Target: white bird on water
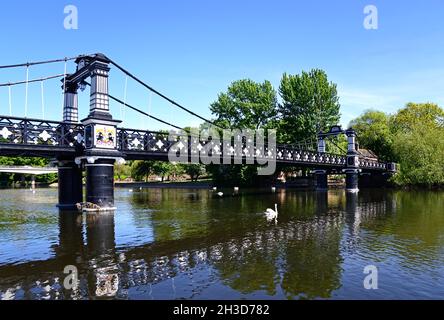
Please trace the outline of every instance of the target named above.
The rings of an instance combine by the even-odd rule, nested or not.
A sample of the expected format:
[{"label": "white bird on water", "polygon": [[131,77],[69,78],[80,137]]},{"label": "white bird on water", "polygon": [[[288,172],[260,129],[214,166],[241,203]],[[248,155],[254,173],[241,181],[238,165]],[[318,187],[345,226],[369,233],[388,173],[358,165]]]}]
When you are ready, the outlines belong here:
[{"label": "white bird on water", "polygon": [[275,204],[275,210],[273,210],[269,208],[266,209],[265,213],[267,221],[269,222],[274,220],[277,225],[277,221],[278,213],[277,204]]},{"label": "white bird on water", "polygon": [[218,192],[217,195],[221,197],[223,196],[223,192]]}]

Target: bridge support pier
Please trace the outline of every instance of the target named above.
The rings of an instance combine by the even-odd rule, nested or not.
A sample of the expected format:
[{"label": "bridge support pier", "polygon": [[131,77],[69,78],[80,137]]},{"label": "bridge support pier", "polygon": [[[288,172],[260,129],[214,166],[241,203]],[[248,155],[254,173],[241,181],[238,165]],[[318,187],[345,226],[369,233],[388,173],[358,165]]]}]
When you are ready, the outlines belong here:
[{"label": "bridge support pier", "polygon": [[314,172],[316,176],[316,190],[319,191],[328,191],[328,178],[327,171],[325,170],[315,170]]},{"label": "bridge support pier", "polygon": [[359,179],[359,169],[347,169],[345,170],[346,176],[346,191],[349,192],[354,193],[359,192],[359,185],[358,187]]},{"label": "bridge support pier", "polygon": [[82,169],[72,160],[64,160],[58,162],[58,196],[59,200],[58,207],[62,209],[68,210],[77,208],[75,204],[83,202]]},{"label": "bridge support pier", "polygon": [[106,210],[115,210],[114,203],[114,159],[102,159],[98,159],[93,161],[89,161],[85,164],[86,172],[86,202],[100,206],[101,209]]}]

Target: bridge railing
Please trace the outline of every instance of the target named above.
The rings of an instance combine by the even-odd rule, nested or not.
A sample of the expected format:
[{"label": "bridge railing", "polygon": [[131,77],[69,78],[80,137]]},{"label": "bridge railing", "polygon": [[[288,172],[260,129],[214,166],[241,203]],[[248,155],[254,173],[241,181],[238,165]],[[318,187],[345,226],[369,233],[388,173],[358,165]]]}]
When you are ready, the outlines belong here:
[{"label": "bridge railing", "polygon": [[[184,141],[188,140],[188,145],[177,144],[180,134],[174,141],[170,141],[168,132],[161,132],[121,128],[117,129],[117,141],[118,149],[124,153],[139,154],[141,159],[146,154],[150,154],[166,156],[174,144],[176,149],[171,151],[187,153],[192,156],[202,154],[202,149],[211,144],[214,155],[218,155],[225,158],[242,160],[248,157],[265,160],[274,160],[286,163],[323,165],[337,167],[346,167],[346,155],[331,154],[299,149],[297,145],[284,145],[256,147],[252,144],[248,144],[245,137],[234,137],[229,141],[205,140],[196,137],[188,136]],[[71,148],[84,148],[84,126],[78,123],[70,123],[37,119],[0,116],[0,143],[19,146],[24,145]],[[366,158],[360,158],[360,167],[364,169],[379,170],[387,170],[387,164]]]},{"label": "bridge railing", "polygon": [[27,118],[21,118],[0,116],[0,143],[6,144],[25,145],[44,145],[58,147],[74,147],[78,145],[83,145],[83,139],[84,129],[83,125],[76,123],[70,123]]},{"label": "bridge railing", "polygon": [[[183,138],[188,141],[188,146],[180,145],[171,151],[178,152],[178,148],[184,153],[192,154],[202,153],[202,149],[212,143],[212,154],[235,159],[244,159],[247,157],[251,157],[270,160],[275,159],[280,162],[299,163],[313,163],[337,166],[345,166],[346,162],[346,155],[323,153],[299,149],[294,145],[278,145],[274,148],[266,144],[262,147],[257,147],[251,144],[246,143],[245,139],[237,139],[219,141],[205,140],[191,136],[177,136]],[[169,134],[164,132],[156,132],[123,128],[118,130],[118,142],[119,150],[123,152],[141,153],[146,152],[162,154],[168,153],[169,149],[180,140],[169,141]],[[241,146],[242,153],[238,154],[239,149],[238,142]],[[215,143],[219,144],[216,147]]]}]

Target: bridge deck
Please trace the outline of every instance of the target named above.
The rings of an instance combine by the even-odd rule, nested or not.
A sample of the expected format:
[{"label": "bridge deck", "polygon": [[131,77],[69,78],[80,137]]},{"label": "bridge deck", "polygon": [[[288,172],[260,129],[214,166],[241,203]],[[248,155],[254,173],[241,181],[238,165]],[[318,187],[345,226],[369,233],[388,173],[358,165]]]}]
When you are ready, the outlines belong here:
[{"label": "bridge deck", "polygon": [[[72,157],[81,153],[84,148],[84,126],[78,123],[72,123],[13,117],[0,116],[0,156],[20,156],[43,157]],[[258,150],[253,146],[243,143],[241,149],[234,151],[235,142],[221,141],[214,155],[220,156],[222,164],[224,158],[245,162],[249,156],[257,160],[276,160],[277,163],[305,167],[320,167],[335,170],[340,170],[346,166],[346,156],[300,149],[290,145],[277,145],[275,149],[266,147],[262,150]],[[122,128],[117,129],[117,143],[119,151],[123,152],[123,157],[129,160],[158,160],[167,161],[170,149],[177,148],[178,140],[170,141],[168,133]],[[198,154],[202,148],[213,142],[198,140],[193,137],[185,137],[190,143],[186,146],[181,146],[181,150],[189,155]],[[364,158],[360,158],[360,168],[367,171],[383,171],[387,169],[386,163],[378,162]]]}]

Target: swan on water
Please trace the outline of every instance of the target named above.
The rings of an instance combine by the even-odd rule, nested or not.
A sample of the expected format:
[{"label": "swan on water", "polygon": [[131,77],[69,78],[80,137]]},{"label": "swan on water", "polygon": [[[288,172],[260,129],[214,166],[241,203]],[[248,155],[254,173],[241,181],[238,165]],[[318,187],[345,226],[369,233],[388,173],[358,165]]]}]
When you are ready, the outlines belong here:
[{"label": "swan on water", "polygon": [[217,195],[221,197],[223,196],[223,192],[218,192]]},{"label": "swan on water", "polygon": [[277,204],[275,204],[275,210],[273,210],[269,208],[266,209],[265,213],[267,221],[269,221],[269,222],[274,220],[276,224],[277,222],[278,211],[277,208]]}]

